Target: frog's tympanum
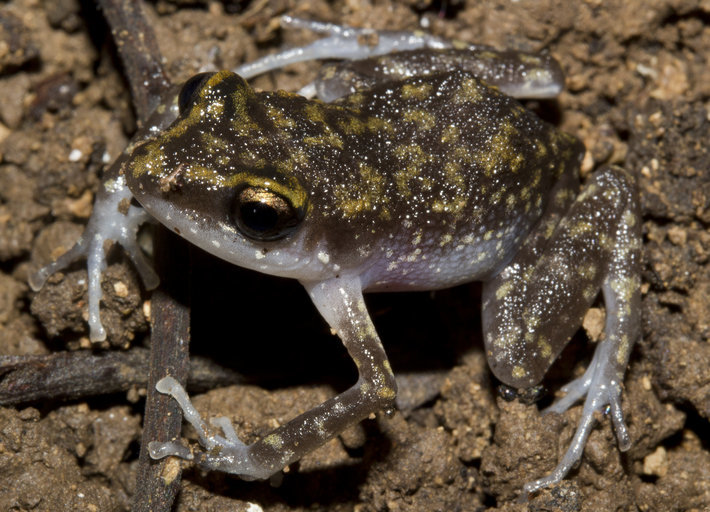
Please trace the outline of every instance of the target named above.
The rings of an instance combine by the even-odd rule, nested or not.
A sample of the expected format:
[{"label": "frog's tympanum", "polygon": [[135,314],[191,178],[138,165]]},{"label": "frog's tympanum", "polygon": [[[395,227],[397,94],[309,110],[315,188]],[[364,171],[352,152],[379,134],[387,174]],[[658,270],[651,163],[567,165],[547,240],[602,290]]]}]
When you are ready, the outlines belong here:
[{"label": "frog's tympanum", "polygon": [[[192,243],[232,263],[261,272],[297,279],[304,285],[318,310],[343,342],[359,370],[359,379],[352,387],[248,446],[240,442],[228,421],[218,420],[225,437],[210,434],[179,384],[169,377],[160,381],[158,389],[175,397],[198,432],[205,450],[196,457],[202,466],[252,479],[266,479],[373,412],[392,408],[396,392],[394,375],[363,300],[363,291],[436,290],[474,280],[483,281],[483,324],[487,357],[495,377],[515,389],[536,386],[583,320],[583,316],[601,289],[607,310],[605,334],[585,375],[566,386],[567,395],[550,409],[560,413],[580,398],[586,397],[580,425],[569,450],[552,475],[526,485],[527,492],[560,480],[580,457],[597,412],[609,407],[622,450],[630,445],[620,406],[622,379],[633,343],[639,334],[639,279],[640,223],[633,181],[624,171],[613,167],[596,172],[579,192],[578,170],[584,147],[573,137],[561,132],[467,70],[449,66],[445,70],[369,84],[329,104],[286,92],[256,92],[239,75],[225,71],[194,76],[156,112],[154,120],[123,155],[119,173],[104,184],[104,202],[96,207],[95,233],[119,240],[138,261],[139,270],[150,283],[155,281],[133,242],[132,233],[145,216],[137,209],[118,207],[132,193],[150,215]],[[150,443],[153,457],[176,455],[189,458],[189,452],[178,443]],[[98,300],[96,296],[91,336],[99,340]],[[108,229],[120,216],[131,229]],[[35,285],[57,267],[59,262],[35,278]]]}]

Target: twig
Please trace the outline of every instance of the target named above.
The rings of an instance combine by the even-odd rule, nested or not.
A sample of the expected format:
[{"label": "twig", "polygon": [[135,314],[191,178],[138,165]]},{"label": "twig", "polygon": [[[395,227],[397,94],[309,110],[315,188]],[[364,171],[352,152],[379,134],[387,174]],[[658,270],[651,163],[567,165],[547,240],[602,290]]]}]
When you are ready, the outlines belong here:
[{"label": "twig", "polygon": [[[183,268],[188,259],[184,244],[171,244],[170,252],[164,247],[170,239],[164,235],[165,230],[159,230],[156,236],[156,262],[163,267],[158,269],[165,286],[171,286],[170,290],[158,289],[153,295],[152,341],[150,363],[150,372],[136,487],[132,508],[133,512],[169,512],[179,490],[181,473],[180,467],[171,457],[157,462],[149,460],[147,445],[149,441],[166,441],[180,435],[181,416],[172,400],[157,393],[155,383],[165,375],[171,375],[184,385],[188,374],[190,332],[189,327],[188,282],[189,268]],[[161,57],[153,31],[143,14],[143,2],[136,0],[97,0],[110,26],[128,78],[138,119],[144,122],[171,85],[161,65]]]},{"label": "twig", "polygon": [[[149,351],[139,346],[124,352],[116,351],[93,353],[87,351],[61,352],[44,355],[18,356],[0,356],[0,407],[50,400],[69,400],[110,393],[125,392],[132,388],[146,388],[148,383],[149,365]],[[242,376],[205,358],[192,357],[188,379],[188,390],[198,392],[217,387],[247,382]]]},{"label": "twig", "polygon": [[150,372],[144,420],[144,426],[137,475],[137,483],[132,508],[132,512],[169,512],[180,487],[181,467],[179,462],[171,457],[157,461],[150,460],[147,447],[149,441],[167,442],[179,436],[181,430],[182,416],[174,401],[167,396],[159,394],[155,388],[156,382],[168,374],[185,384],[189,366],[190,317],[189,302],[189,250],[184,243],[174,240],[164,228],[156,232],[156,261],[163,263],[158,270],[166,284],[154,292],[152,298],[153,312],[151,338]]},{"label": "twig", "polygon": [[97,0],[111,29],[115,44],[123,63],[131,91],[134,107],[139,120],[143,123],[153,111],[158,104],[163,95],[172,85],[165,73],[161,61],[161,56],[153,30],[143,13],[143,2],[139,0]]}]

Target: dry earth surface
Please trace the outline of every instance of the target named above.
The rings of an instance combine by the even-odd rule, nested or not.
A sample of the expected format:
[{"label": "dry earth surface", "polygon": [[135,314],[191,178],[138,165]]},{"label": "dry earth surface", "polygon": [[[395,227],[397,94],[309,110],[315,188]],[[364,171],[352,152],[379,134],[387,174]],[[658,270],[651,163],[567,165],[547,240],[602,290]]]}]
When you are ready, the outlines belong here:
[{"label": "dry earth surface", "polygon": [[[403,385],[401,411],[364,422],[289,468],[280,487],[187,469],[177,510],[298,511],[467,511],[498,510],[669,511],[710,510],[710,152],[710,3],[706,0],[477,0],[323,1],[319,0],[163,1],[147,5],[171,77],[181,81],[208,64],[227,69],[283,47],[305,44],[316,36],[301,30],[280,30],[277,17],[284,14],[380,29],[426,29],[438,35],[505,48],[552,52],[567,73],[567,88],[557,101],[528,104],[545,118],[581,138],[588,149],[582,174],[608,162],[624,166],[638,177],[643,216],[643,339],[636,345],[627,375],[624,408],[634,445],[629,453],[619,454],[610,422],[603,417],[591,436],[581,464],[560,486],[542,492],[526,505],[514,503],[522,484],[551,470],[571,440],[581,408],[577,406],[561,416],[541,416],[537,407],[501,401],[485,361],[480,334],[478,285],[469,285],[435,293],[368,296],[368,305]],[[26,284],[29,271],[70,246],[87,220],[105,159],[118,155],[136,126],[129,95],[107,27],[90,1],[11,0],[0,6],[0,355],[23,355],[87,349],[85,273],[79,268],[56,277],[37,295]],[[254,275],[197,253],[194,257],[193,349],[264,384],[217,389],[195,398],[203,414],[229,416],[245,440],[252,440],[352,383],[354,368],[297,283]],[[52,401],[0,408],[0,510],[128,511],[133,490],[145,388],[122,393],[71,402]],[[129,265],[117,253],[107,274],[105,317],[112,351],[146,344],[146,294]],[[544,384],[553,392],[585,369],[598,334],[601,310],[595,308]],[[257,88],[295,90],[313,78],[319,64],[306,62],[253,80]]]}]

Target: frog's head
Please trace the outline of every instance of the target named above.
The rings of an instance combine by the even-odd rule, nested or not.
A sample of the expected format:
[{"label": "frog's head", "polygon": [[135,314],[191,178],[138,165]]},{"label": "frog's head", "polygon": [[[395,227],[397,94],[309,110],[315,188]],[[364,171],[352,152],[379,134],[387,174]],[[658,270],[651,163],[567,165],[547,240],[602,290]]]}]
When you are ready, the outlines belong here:
[{"label": "frog's head", "polygon": [[309,255],[321,252],[308,229],[309,195],[293,171],[294,162],[288,162],[283,149],[269,137],[269,123],[263,120],[260,107],[254,99],[255,93],[240,76],[227,71],[198,75],[188,80],[176,98],[181,114],[167,129],[137,146],[127,160],[123,168],[129,188],[147,211],[168,227],[196,245],[234,264],[271,274],[307,280],[319,280],[327,277],[330,271],[321,259]]}]

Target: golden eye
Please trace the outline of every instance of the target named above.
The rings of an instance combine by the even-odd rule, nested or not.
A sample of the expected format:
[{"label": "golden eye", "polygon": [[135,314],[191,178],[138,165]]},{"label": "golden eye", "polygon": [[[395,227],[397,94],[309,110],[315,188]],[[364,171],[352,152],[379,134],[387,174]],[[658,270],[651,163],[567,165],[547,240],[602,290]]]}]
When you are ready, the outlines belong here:
[{"label": "golden eye", "polygon": [[237,194],[232,209],[232,214],[236,225],[240,232],[249,238],[262,241],[267,241],[280,239],[290,234],[300,223],[303,218],[303,211],[295,208],[287,199],[271,190],[260,187],[247,186]]}]

